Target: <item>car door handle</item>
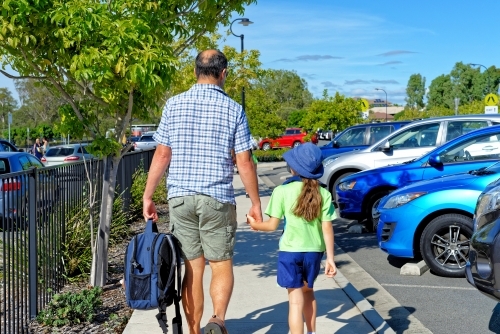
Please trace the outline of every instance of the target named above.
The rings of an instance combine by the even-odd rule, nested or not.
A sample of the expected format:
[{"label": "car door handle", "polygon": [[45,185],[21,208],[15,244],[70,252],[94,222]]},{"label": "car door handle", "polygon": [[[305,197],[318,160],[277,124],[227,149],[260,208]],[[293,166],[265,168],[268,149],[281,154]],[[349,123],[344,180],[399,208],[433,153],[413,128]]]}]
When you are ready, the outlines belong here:
[{"label": "car door handle", "polygon": [[497,147],[491,146],[486,146],[482,148],[482,150],[487,151],[491,151],[497,149]]}]

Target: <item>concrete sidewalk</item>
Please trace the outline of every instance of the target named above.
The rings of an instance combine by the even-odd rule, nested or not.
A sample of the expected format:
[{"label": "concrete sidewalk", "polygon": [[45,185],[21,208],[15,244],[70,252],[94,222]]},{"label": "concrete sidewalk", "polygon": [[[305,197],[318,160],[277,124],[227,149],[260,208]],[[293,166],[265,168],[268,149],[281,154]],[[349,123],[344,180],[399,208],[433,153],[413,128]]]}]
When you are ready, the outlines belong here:
[{"label": "concrete sidewalk", "polygon": [[[250,200],[245,197],[245,191],[239,176],[235,174],[234,183],[237,206],[238,233],[234,261],[235,286],[226,317],[226,327],[230,333],[288,333],[288,300],[286,290],[277,286],[276,277],[278,242],[282,230],[270,233],[252,231],[247,227],[245,217],[250,207]],[[347,333],[395,333],[363,296],[339,272],[333,280],[321,274],[315,283],[315,293],[317,301],[317,333]],[[123,333],[128,334],[161,334],[162,332],[155,317],[157,310],[142,311],[135,310]],[[206,324],[213,312],[208,289],[211,275],[211,268],[207,265],[204,279],[205,291],[205,308],[201,324]],[[263,212],[267,206],[271,192],[260,178],[259,185]],[[170,306],[167,311],[169,323],[174,316],[174,307]],[[272,168],[271,164],[259,164],[259,168]],[[184,334],[188,334],[183,314]],[[275,163],[277,167],[284,163]]]}]

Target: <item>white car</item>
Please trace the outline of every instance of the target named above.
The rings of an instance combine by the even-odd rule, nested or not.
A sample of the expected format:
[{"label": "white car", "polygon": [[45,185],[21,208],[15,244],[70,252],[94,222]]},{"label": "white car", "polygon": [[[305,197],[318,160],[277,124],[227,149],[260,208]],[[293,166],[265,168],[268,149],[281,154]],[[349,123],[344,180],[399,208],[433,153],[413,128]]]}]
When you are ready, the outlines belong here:
[{"label": "white car", "polygon": [[153,136],[155,133],[154,131],[152,132],[147,132],[143,133],[139,140],[134,143],[134,150],[141,150],[155,148],[158,144],[155,140],[154,142]]},{"label": "white car", "polygon": [[[450,116],[425,119],[413,122],[394,132],[368,148],[344,153],[328,157],[323,160],[324,174],[319,180],[326,185],[335,199],[335,188],[340,180],[354,173],[369,169],[403,163],[419,157],[449,141],[468,132],[481,128],[493,125],[500,125],[500,114],[475,114],[464,116]],[[494,149],[495,142],[490,142],[486,148],[482,146],[477,149]]]},{"label": "white car", "polygon": [[51,166],[80,161],[83,161],[83,159],[91,159],[95,157],[92,154],[88,153],[85,148],[88,144],[71,144],[67,145],[49,146],[48,150],[45,153],[41,160],[45,166]]}]

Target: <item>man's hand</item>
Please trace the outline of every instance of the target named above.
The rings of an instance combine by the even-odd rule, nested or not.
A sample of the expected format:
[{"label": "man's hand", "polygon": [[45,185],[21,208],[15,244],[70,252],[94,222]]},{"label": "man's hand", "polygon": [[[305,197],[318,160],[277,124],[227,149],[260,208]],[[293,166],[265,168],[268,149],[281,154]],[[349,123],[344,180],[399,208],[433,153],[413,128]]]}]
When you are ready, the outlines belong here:
[{"label": "man's hand", "polygon": [[143,199],[143,214],[144,218],[146,221],[152,218],[153,222],[157,222],[158,220],[158,216],[156,208],[154,202],[150,199]]},{"label": "man's hand", "polygon": [[252,205],[252,206],[249,211],[248,216],[252,217],[256,222],[262,222],[263,220],[262,212],[260,204],[258,205]]}]

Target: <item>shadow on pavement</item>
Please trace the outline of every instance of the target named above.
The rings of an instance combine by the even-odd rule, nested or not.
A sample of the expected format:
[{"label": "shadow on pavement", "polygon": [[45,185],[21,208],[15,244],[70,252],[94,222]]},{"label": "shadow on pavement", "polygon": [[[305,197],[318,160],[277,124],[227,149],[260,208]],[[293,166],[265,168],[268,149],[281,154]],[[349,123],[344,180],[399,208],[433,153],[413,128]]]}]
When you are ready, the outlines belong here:
[{"label": "shadow on pavement", "polygon": [[[288,333],[288,302],[282,302],[275,305],[262,308],[256,310],[239,319],[229,319],[225,321],[229,330],[232,323],[237,324],[239,330],[243,333],[253,333],[264,330],[267,333]],[[315,295],[318,307],[317,310],[317,321],[320,322],[322,317],[333,320],[339,324],[340,329],[335,330],[335,334],[346,334],[359,333],[359,324],[365,321],[360,313],[353,317],[349,317],[350,305],[336,302],[331,302],[335,294],[330,290],[316,290]],[[283,294],[287,293],[283,288]]]},{"label": "shadow on pavement", "polygon": [[500,304],[497,304],[494,308],[489,322],[488,329],[494,333],[500,333]]}]

